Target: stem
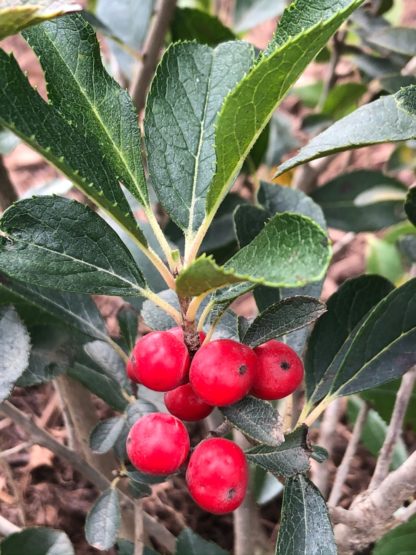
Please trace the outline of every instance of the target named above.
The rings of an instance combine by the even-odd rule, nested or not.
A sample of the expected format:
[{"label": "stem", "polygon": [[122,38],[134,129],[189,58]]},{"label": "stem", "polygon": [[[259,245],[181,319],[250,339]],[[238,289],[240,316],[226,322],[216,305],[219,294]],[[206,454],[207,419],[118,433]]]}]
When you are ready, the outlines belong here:
[{"label": "stem", "polygon": [[331,493],[328,501],[328,505],[333,506],[337,506],[342,494],[342,489],[347,478],[351,463],[352,460],[356,452],[367,417],[369,408],[365,402],[361,407],[355,423],[351,437],[341,463],[338,468]]},{"label": "stem", "polygon": [[186,313],[186,319],[190,322],[194,322],[196,318],[197,312],[199,309],[201,304],[204,300],[209,294],[210,292],[208,291],[196,297],[194,297],[190,303]]},{"label": "stem", "polygon": [[152,301],[153,303],[157,305],[174,319],[176,323],[181,327],[183,322],[181,313],[171,305],[165,301],[159,296],[155,293],[149,289],[144,289],[146,290],[142,290],[142,294],[148,299]]},{"label": "stem", "polygon": [[290,431],[292,426],[293,400],[294,402],[293,395],[294,394],[292,394],[285,398],[284,412],[283,425],[283,429],[285,433]]},{"label": "stem", "polygon": [[186,267],[190,265],[196,258],[201,245],[211,223],[216,211],[212,211],[210,215],[206,217],[202,224],[199,228],[197,232],[194,236],[188,236],[185,241],[185,245],[184,266]]},{"label": "stem", "polygon": [[131,87],[131,94],[138,113],[144,108],[147,89],[154,74],[157,64],[160,52],[164,43],[165,36],[169,28],[170,22],[173,16],[176,5],[176,0],[159,0],[143,49],[142,56],[142,61],[139,65],[134,81]]},{"label": "stem", "polygon": [[[156,238],[158,241],[162,249],[168,263],[171,272],[177,272],[177,264],[173,259],[172,254],[172,250],[157,220],[155,215],[150,207],[145,209],[145,213]],[[169,272],[170,278],[174,285],[169,287],[175,290],[175,286],[172,275]],[[157,256],[155,252],[155,256]]]},{"label": "stem", "polygon": [[[319,417],[326,409],[329,405],[334,399],[333,397],[326,397],[317,405],[307,417],[304,421],[304,424],[310,427]],[[302,423],[300,418],[298,423]]]},{"label": "stem", "polygon": [[144,530],[143,515],[142,500],[139,499],[134,501],[134,519],[135,523],[134,546],[134,555],[143,555],[144,547]]},{"label": "stem", "polygon": [[186,344],[191,357],[195,354],[200,347],[201,346],[199,334],[195,324],[195,320],[189,320],[186,315],[188,313],[191,302],[189,298],[183,297],[179,297],[179,300],[183,318],[182,326],[185,344]]},{"label": "stem", "polygon": [[414,368],[403,375],[400,387],[398,391],[391,419],[382,448],[381,448],[374,473],[368,489],[371,491],[378,487],[383,480],[387,476],[393,455],[393,451],[402,429],[405,415],[411,398],[416,378],[416,368]]},{"label": "stem", "polygon": [[129,359],[129,357],[128,356],[122,348],[112,338],[108,337],[107,342],[120,357],[126,365]]},{"label": "stem", "polygon": [[198,322],[197,329],[198,331],[202,331],[206,320],[211,310],[214,305],[214,301],[212,299],[207,305],[202,312]]}]

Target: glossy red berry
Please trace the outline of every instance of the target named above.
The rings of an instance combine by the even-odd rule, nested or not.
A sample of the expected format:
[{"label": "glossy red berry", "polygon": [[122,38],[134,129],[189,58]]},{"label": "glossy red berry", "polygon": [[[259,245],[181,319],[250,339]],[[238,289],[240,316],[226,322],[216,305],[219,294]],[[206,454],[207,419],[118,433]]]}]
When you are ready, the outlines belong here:
[{"label": "glossy red berry", "polygon": [[185,461],[189,452],[190,442],[188,433],[183,423],[172,415],[161,413],[150,413],[140,418],[133,426],[128,434],[126,446],[128,456],[132,464],[139,470],[146,473],[165,475],[176,472]]},{"label": "glossy red berry", "polygon": [[[173,334],[173,335],[182,341],[184,341],[184,337],[183,330],[181,327],[177,326],[166,331]],[[200,343],[202,344],[205,339],[206,335],[203,331],[200,331],[199,334]]]},{"label": "glossy red berry", "polygon": [[204,441],[199,444],[191,455],[186,474],[186,480],[191,495],[195,502],[207,511],[217,514],[221,514],[233,511],[242,503],[246,492],[248,480],[248,467],[245,455],[239,446],[229,440],[221,438],[212,438]]},{"label": "glossy red berry", "polygon": [[214,408],[206,403],[196,395],[190,383],[188,383],[166,393],[164,397],[165,404],[170,413],[182,420],[189,421],[197,421],[202,419],[209,415]]},{"label": "glossy red berry", "polygon": [[304,371],[303,364],[296,352],[287,345],[281,342],[275,340],[271,340],[254,349],[258,359],[258,366],[251,393],[258,398],[268,400],[272,400],[284,398],[294,392],[302,382]]},{"label": "glossy red berry", "polygon": [[216,406],[223,406],[235,403],[240,400],[248,393],[252,386],[257,364],[257,358],[252,349],[247,346],[229,339],[219,339],[202,346],[195,355],[192,361],[190,371],[190,382],[197,395],[208,404]]},{"label": "glossy red berry", "polygon": [[171,333],[162,331],[156,331],[148,334],[138,340],[131,354],[131,364],[127,369],[129,376],[135,381],[142,384],[151,389],[157,391],[168,391],[184,383],[187,379],[190,361],[190,357],[185,344]]}]

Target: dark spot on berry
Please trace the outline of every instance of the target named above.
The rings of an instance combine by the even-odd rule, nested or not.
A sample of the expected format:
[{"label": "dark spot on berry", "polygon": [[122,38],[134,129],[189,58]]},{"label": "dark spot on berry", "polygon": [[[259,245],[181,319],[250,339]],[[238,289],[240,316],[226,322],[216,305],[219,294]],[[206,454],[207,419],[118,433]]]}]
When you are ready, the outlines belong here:
[{"label": "dark spot on berry", "polygon": [[280,364],[281,369],[284,370],[289,370],[291,366],[287,361],[282,361]]},{"label": "dark spot on berry", "polygon": [[246,365],[242,365],[240,366],[238,371],[240,375],[244,375],[247,371],[247,367]]},{"label": "dark spot on berry", "polygon": [[227,498],[228,500],[232,500],[236,494],[236,489],[234,488],[230,488],[227,493]]}]

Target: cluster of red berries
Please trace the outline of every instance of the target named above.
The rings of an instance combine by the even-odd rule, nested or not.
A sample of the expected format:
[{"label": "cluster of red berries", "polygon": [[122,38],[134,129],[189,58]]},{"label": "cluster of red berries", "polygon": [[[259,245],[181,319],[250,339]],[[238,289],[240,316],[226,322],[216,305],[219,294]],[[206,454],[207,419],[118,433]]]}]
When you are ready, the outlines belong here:
[{"label": "cluster of red berries", "polygon": [[[214,408],[236,403],[249,394],[262,399],[271,400],[280,399],[289,395],[299,386],[303,378],[303,363],[293,350],[284,343],[272,340],[254,349],[230,339],[218,339],[201,346],[191,360],[183,335],[182,329],[178,327],[168,331],[152,332],[138,340],[133,350],[127,366],[127,372],[130,379],[155,391],[165,392],[165,404],[170,414],[152,413],[142,417],[132,427],[127,440],[127,453],[132,464],[141,471],[151,474],[168,475],[178,470],[187,459],[190,448],[189,435],[182,421],[198,421],[209,415]],[[196,447],[190,458],[186,474],[187,485],[194,500],[205,510],[218,514],[234,511],[244,499],[248,478],[248,469],[245,455],[239,446],[227,439],[211,438],[203,441]],[[200,339],[202,344],[205,336],[201,331]]]}]

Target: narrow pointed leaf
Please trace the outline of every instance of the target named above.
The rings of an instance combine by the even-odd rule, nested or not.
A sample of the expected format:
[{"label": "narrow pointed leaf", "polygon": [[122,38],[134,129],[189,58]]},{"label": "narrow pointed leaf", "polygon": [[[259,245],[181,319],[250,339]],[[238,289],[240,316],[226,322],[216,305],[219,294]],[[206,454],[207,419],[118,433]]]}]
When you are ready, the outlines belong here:
[{"label": "narrow pointed leaf", "polygon": [[188,233],[193,233],[204,219],[207,190],[215,172],[215,161],[214,138],[216,117],[226,96],[249,69],[254,60],[254,49],[246,43],[236,41],[219,45],[215,50],[208,46],[194,43],[177,43],[167,50],[159,66],[147,100],[145,120],[145,134],[150,176],[154,187],[162,204],[175,222]]},{"label": "narrow pointed leaf", "polygon": [[35,527],[31,528],[27,528],[19,532],[10,535],[1,542],[1,555],[20,555],[24,554],[31,555],[75,555],[74,549],[68,537],[64,532],[50,528],[42,527]]},{"label": "narrow pointed leaf", "polygon": [[416,29],[408,27],[393,27],[387,26],[376,31],[365,38],[369,43],[387,50],[410,56],[414,56],[416,52]]},{"label": "narrow pointed leaf", "polygon": [[113,447],[122,431],[125,424],[125,419],[122,417],[114,417],[101,421],[95,426],[91,432],[89,440],[90,447],[93,452],[102,454],[108,452]]},{"label": "narrow pointed leaf", "polygon": [[288,480],[285,487],[283,499],[282,516],[278,539],[276,547],[276,555],[337,555],[337,549],[329,516],[325,501],[316,486],[302,474]]},{"label": "narrow pointed leaf", "polygon": [[214,46],[222,42],[231,41],[236,38],[232,31],[221,22],[217,17],[198,9],[188,8],[184,8],[176,8],[173,21],[171,25],[172,39],[173,42],[182,41],[195,41],[199,43]]},{"label": "narrow pointed leaf", "polygon": [[26,369],[29,363],[30,349],[30,338],[27,330],[13,307],[8,307],[4,308],[0,308],[0,402],[6,399],[9,395],[16,382]]},{"label": "narrow pointed leaf", "polygon": [[125,305],[119,310],[117,314],[117,318],[120,329],[121,335],[129,351],[132,350],[136,342],[138,331],[138,314],[130,305]]},{"label": "narrow pointed leaf", "polygon": [[221,411],[227,420],[246,435],[257,442],[268,445],[275,446],[280,445],[284,440],[282,428],[282,420],[276,409],[270,403],[247,395],[242,401],[226,407],[222,407]]},{"label": "narrow pointed leaf", "polygon": [[303,0],[297,0],[285,11],[275,36],[266,52],[227,98],[218,118],[215,139],[215,146],[217,158],[217,170],[208,194],[207,213],[209,219],[215,213],[232,184],[249,152],[269,120],[278,105],[306,67],[324,46],[330,37],[352,12],[361,4],[363,0],[343,0],[334,4],[329,4],[320,0],[312,6]]},{"label": "narrow pointed leaf", "polygon": [[266,445],[262,445],[251,448],[246,454],[248,460],[276,476],[281,476],[287,478],[299,473],[306,472],[309,470],[309,463],[310,449],[307,444],[307,427],[301,427],[284,437],[280,445],[273,447]]},{"label": "narrow pointed leaf", "polygon": [[176,551],[176,555],[226,555],[228,553],[214,543],[206,540],[202,538],[190,529],[186,527],[177,538]]},{"label": "narrow pointed leaf", "polygon": [[74,125],[69,123],[52,104],[48,104],[30,85],[27,78],[20,69],[14,58],[0,49],[0,125],[11,130],[30,146],[37,151],[65,175],[91,200],[114,218],[121,226],[138,239],[141,243],[146,244],[146,240],[139,229],[120,186],[119,177],[114,174],[112,158],[104,155],[95,137],[82,134]]},{"label": "narrow pointed leaf", "polygon": [[393,290],[393,285],[387,280],[379,276],[370,275],[347,280],[327,302],[327,311],[316,323],[309,340],[307,352],[305,359],[305,376],[307,397],[311,398],[318,384],[324,376],[326,371],[336,357],[345,342],[356,326],[374,306]]},{"label": "narrow pointed leaf", "polygon": [[115,489],[111,488],[101,494],[96,502],[90,510],[87,516],[85,527],[86,538],[89,544],[98,549],[103,550],[108,550],[115,544],[121,523],[120,508],[118,494]]},{"label": "narrow pointed leaf", "polygon": [[177,280],[177,289],[180,294],[189,295],[198,295],[209,290],[241,281],[247,281],[264,284],[274,287],[296,287],[322,278],[329,263],[330,252],[327,236],[321,228],[309,219],[295,214],[284,213],[276,215],[267,223],[253,241],[244,247],[221,267],[216,264],[212,258],[203,256],[182,271]]},{"label": "narrow pointed leaf", "polygon": [[280,337],[310,324],[322,315],[326,310],[325,305],[316,299],[302,296],[290,297],[270,306],[255,319],[248,329],[243,338],[244,343],[254,348],[267,341],[273,339]]},{"label": "narrow pointed leaf", "polygon": [[84,349],[87,354],[103,371],[107,375],[115,380],[128,391],[131,389],[125,368],[125,364],[118,352],[115,351],[113,347],[104,341],[97,340],[87,343],[84,347]]},{"label": "narrow pointed leaf", "polygon": [[39,197],[18,202],[7,210],[0,221],[0,226],[4,236],[0,238],[0,269],[8,275],[22,281],[27,281],[36,285],[77,292],[115,295],[140,295],[146,284],[130,253],[115,233],[103,219],[86,206],[74,201],[58,197]]},{"label": "narrow pointed leaf", "polygon": [[[299,165],[318,158],[338,152],[380,143],[404,141],[416,138],[416,117],[411,108],[412,102],[415,103],[416,93],[416,86],[412,85],[393,95],[385,96],[360,108],[337,122],[309,142],[307,146],[300,150],[299,154],[287,161],[280,166],[276,175],[279,175]],[[365,126],[361,125],[363,121],[367,122]]]},{"label": "narrow pointed leaf", "polygon": [[49,19],[61,16],[82,9],[81,5],[75,3],[58,0],[51,1],[49,0],[3,0],[0,10],[0,40],[10,35],[16,34],[23,29]]},{"label": "narrow pointed leaf", "polygon": [[75,127],[80,135],[95,138],[95,147],[108,162],[113,173],[115,181],[120,181],[139,201],[143,205],[148,206],[149,202],[141,158],[141,141],[136,112],[130,97],[105,70],[102,64],[99,45],[92,27],[80,15],[76,14],[71,16],[42,24],[25,31],[24,36],[38,57],[45,73],[49,101],[69,123]]}]

